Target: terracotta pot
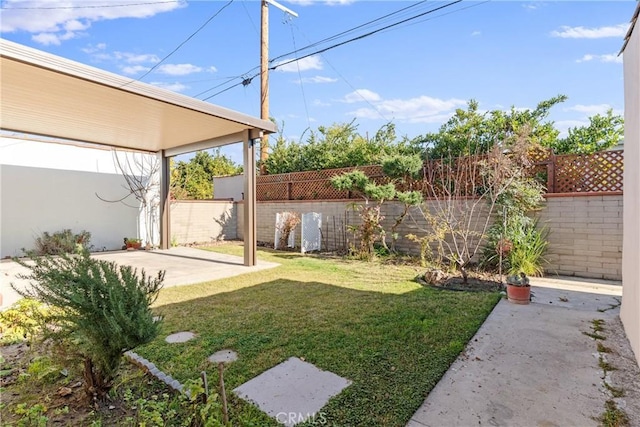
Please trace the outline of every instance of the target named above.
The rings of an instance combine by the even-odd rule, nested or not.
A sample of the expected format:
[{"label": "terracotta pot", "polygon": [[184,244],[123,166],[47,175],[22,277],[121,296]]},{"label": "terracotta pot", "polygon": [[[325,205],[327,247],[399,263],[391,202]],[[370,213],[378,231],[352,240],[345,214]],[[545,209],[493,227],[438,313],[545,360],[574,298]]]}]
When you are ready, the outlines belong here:
[{"label": "terracotta pot", "polygon": [[519,286],[508,284],[506,286],[507,290],[507,294],[509,302],[516,304],[526,305],[530,303],[530,286]]},{"label": "terracotta pot", "polygon": [[126,249],[136,250],[141,248],[141,242],[127,242],[126,247],[128,248]]}]

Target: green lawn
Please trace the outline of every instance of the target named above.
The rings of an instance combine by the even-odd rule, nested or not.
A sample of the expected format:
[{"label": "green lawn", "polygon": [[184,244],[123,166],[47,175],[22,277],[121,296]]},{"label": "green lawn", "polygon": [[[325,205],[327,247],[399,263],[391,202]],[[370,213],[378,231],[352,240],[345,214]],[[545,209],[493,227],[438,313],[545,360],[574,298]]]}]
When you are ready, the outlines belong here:
[{"label": "green lawn", "polygon": [[[498,293],[477,293],[442,291],[424,288],[412,281],[418,270],[414,267],[376,264],[261,250],[258,258],[282,264],[276,268],[198,285],[164,289],[156,303],[156,311],[165,316],[163,331],[158,339],[136,351],[180,381],[197,378],[202,370],[206,370],[213,383],[217,377],[217,368],[206,361],[209,355],[220,349],[231,348],[238,352],[239,360],[229,365],[225,373],[226,387],[230,390],[292,356],[298,357],[353,381],[352,385],[331,401],[322,411],[332,425],[346,426],[375,425],[404,426],[479,327],[499,299]],[[252,406],[230,395],[233,425],[277,425]],[[197,339],[181,344],[165,344],[164,337],[178,331],[191,331],[197,333]],[[227,245],[211,248],[216,251],[240,255],[243,247]]]}]

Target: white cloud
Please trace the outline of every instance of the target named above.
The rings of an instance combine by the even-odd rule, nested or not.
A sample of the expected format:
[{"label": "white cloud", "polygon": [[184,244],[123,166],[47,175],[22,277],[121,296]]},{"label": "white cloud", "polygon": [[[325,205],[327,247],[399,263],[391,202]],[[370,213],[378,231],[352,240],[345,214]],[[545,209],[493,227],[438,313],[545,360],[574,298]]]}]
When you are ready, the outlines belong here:
[{"label": "white cloud", "polygon": [[163,82],[150,82],[150,84],[158,87],[164,89],[176,92],[180,92],[188,88],[188,86],[178,82],[171,83]]},{"label": "white cloud", "polygon": [[118,60],[122,60],[130,64],[152,63],[156,63],[160,61],[159,57],[154,54],[139,54],[127,52],[114,51],[113,54],[114,59]]},{"label": "white cloud", "polygon": [[580,59],[575,61],[579,63],[584,62],[597,61],[605,63],[616,63],[623,64],[623,57],[618,55],[614,53],[615,54],[604,54],[600,55],[594,54],[586,54]]},{"label": "white cloud", "polygon": [[588,28],[580,26],[575,27],[565,26],[561,26],[559,30],[555,30],[551,32],[551,36],[556,37],[565,38],[588,39],[594,39],[611,37],[615,37],[619,38],[624,37],[630,24],[623,23],[618,25],[597,27],[593,28]]},{"label": "white cloud", "polygon": [[573,111],[585,114],[585,116],[592,116],[596,114],[602,115],[606,114],[608,110],[612,109],[614,114],[622,115],[624,111],[620,109],[613,108],[610,104],[605,103],[603,104],[596,104],[588,105],[578,104],[574,106],[566,108],[565,107],[565,111]]},{"label": "white cloud", "polygon": [[175,76],[181,76],[199,72],[201,72],[202,68],[192,64],[184,63],[182,64],[164,64],[157,68],[157,72],[163,74]]},{"label": "white cloud", "polygon": [[613,108],[608,104],[598,104],[588,105],[578,104],[571,107],[566,108],[565,111],[575,111],[587,114],[587,115],[602,114],[606,113],[609,109]]},{"label": "white cloud", "polygon": [[481,35],[482,34],[481,31],[473,31],[471,34],[472,37],[476,37]]},{"label": "white cloud", "polygon": [[105,50],[107,46],[106,43],[99,43],[95,45],[89,45],[85,48],[81,49],[84,53],[90,54],[94,54]]},{"label": "white cloud", "polygon": [[[441,123],[447,120],[453,113],[456,108],[466,105],[466,100],[452,98],[447,100],[426,96],[422,96],[406,99],[393,99],[385,100],[381,99],[379,95],[371,91],[367,91],[368,100],[372,103],[375,108],[364,107],[347,113],[358,118],[379,119],[381,115],[384,117],[391,117],[395,120],[400,122],[417,123]],[[345,100],[355,100],[354,92],[345,96]]]},{"label": "white cloud", "polygon": [[347,94],[343,99],[343,102],[349,103],[364,102],[373,102],[380,101],[381,99],[380,95],[374,92],[367,89],[359,89]]},{"label": "white cloud", "polygon": [[214,73],[218,71],[216,67],[215,66],[211,66],[207,68],[207,71],[210,72]]},{"label": "white cloud", "polygon": [[319,99],[315,99],[313,102],[313,104],[314,106],[325,107],[331,106],[331,103],[326,102]]},{"label": "white cloud", "polygon": [[124,74],[131,75],[137,74],[139,73],[148,71],[150,68],[145,66],[139,65],[133,65],[129,66],[125,66],[121,68],[121,69]]},{"label": "white cloud", "polygon": [[337,78],[333,78],[322,76],[317,76],[313,77],[303,78],[301,80],[297,80],[294,82],[298,83],[302,82],[303,83],[333,83],[338,81],[338,79]]},{"label": "white cloud", "polygon": [[46,46],[51,45],[61,45],[61,40],[57,34],[51,33],[41,33],[31,36],[32,40],[36,42]]},{"label": "white cloud", "polygon": [[[86,0],[67,0],[63,2],[53,2],[49,0],[34,0],[27,2],[23,0],[7,0],[3,2],[2,19],[0,19],[0,31],[8,33],[22,31],[33,33],[32,39],[38,43],[59,45],[62,41],[74,38],[82,34],[81,32],[90,28],[93,22],[123,18],[148,18],[160,13],[169,11],[186,6],[186,1],[180,0],[169,3],[155,3],[150,2],[134,5],[128,0],[111,0],[108,5],[126,4],[130,6],[119,7],[99,8],[82,7],[87,5]],[[18,9],[21,7],[29,7],[29,9]],[[56,5],[64,8],[55,9]]]},{"label": "white cloud", "polygon": [[291,60],[289,59],[280,61],[275,64],[277,71],[286,72],[293,72],[313,70],[321,70],[323,67],[322,61],[321,61],[319,56],[313,55],[281,66],[279,65]]}]

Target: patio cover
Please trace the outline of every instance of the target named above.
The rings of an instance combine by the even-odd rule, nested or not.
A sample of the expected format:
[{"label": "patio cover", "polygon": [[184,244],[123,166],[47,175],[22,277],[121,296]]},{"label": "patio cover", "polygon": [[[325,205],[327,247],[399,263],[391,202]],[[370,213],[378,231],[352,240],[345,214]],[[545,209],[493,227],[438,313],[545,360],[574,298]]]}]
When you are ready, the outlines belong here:
[{"label": "patio cover", "polygon": [[82,64],[2,39],[0,39],[0,129],[4,130],[93,143],[119,148],[158,153],[162,155],[162,203],[161,248],[169,248],[168,190],[169,157],[189,152],[240,142],[244,145],[245,194],[244,225],[246,265],[255,265],[255,141],[264,133],[275,132],[275,125],[269,122]]}]

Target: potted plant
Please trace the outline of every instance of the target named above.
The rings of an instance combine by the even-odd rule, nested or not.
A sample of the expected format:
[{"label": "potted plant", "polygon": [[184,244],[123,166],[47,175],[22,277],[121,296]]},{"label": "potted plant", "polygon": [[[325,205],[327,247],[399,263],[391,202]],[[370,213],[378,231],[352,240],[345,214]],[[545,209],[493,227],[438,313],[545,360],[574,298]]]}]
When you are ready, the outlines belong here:
[{"label": "potted plant", "polygon": [[126,248],[126,250],[137,250],[141,248],[141,240],[137,238],[125,238],[124,240]]},{"label": "potted plant", "polygon": [[511,275],[507,277],[507,282],[506,287],[508,300],[512,303],[525,305],[530,303],[531,296],[530,291],[530,283],[528,278],[525,273],[522,272],[518,275]]}]

